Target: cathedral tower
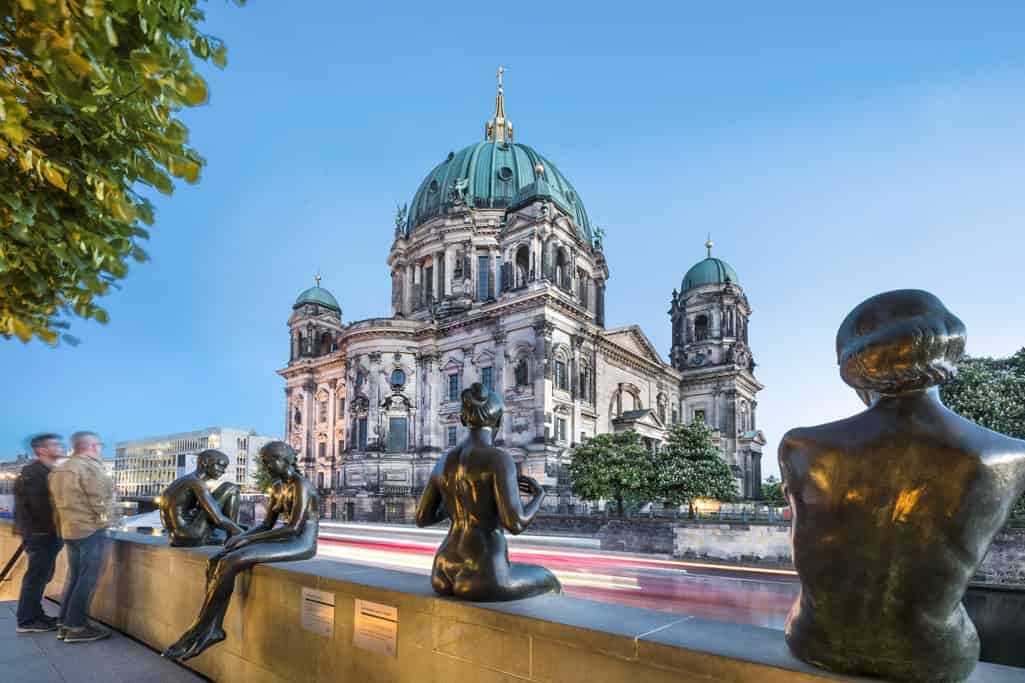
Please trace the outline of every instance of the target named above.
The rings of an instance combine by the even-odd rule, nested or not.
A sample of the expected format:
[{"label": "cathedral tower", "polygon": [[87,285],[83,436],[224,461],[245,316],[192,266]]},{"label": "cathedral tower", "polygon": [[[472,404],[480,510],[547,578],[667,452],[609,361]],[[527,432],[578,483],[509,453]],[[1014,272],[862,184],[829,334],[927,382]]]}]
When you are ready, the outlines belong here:
[{"label": "cathedral tower", "polygon": [[736,272],[728,263],[712,256],[713,241],[706,241],[707,257],[690,268],[683,278],[679,292],[674,290],[669,313],[672,321],[671,365],[683,374],[681,386],[684,420],[702,419],[720,434],[721,448],[738,481],[741,494],[748,499],[760,497],[761,473],[760,469],[761,449],[765,442],[756,425],[756,395],[763,387],[754,376],[755,365],[748,342],[748,323],[751,309]]},{"label": "cathedral tower", "polygon": [[288,323],[291,341],[289,368],[289,382],[286,388],[286,439],[296,449],[305,477],[322,485],[330,483],[337,458],[341,451],[338,445],[344,437],[344,421],[341,408],[344,400],[344,379],[341,372],[324,373],[324,369],[341,356],[340,343],[343,330],[342,311],[335,297],[319,284],[321,279],[318,274],[315,286],[303,291],[296,299]]}]

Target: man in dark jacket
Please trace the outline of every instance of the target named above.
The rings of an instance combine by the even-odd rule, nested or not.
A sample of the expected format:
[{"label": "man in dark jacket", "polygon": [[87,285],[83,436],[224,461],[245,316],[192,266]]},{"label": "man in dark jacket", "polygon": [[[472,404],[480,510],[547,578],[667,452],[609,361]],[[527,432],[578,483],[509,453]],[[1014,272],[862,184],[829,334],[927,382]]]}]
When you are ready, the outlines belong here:
[{"label": "man in dark jacket", "polygon": [[22,537],[24,551],[28,558],[28,568],[23,578],[17,612],[17,632],[40,632],[57,630],[56,619],[48,616],[44,613],[41,602],[45,587],[54,575],[56,558],[63,544],[57,531],[48,485],[49,472],[64,453],[64,447],[60,437],[55,434],[41,434],[32,439],[30,444],[37,458],[23,468],[14,486],[15,506],[15,528]]}]

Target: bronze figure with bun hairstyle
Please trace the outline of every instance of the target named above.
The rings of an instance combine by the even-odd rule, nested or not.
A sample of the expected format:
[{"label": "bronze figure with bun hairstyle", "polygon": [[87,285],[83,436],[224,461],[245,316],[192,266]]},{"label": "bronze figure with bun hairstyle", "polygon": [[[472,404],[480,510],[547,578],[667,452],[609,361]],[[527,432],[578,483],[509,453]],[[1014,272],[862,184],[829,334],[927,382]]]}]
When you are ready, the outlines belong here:
[{"label": "bronze figure with bun hairstyle", "polygon": [[786,496],[793,512],[792,535],[793,557],[803,587],[786,623],[786,638],[792,653],[809,663],[835,672],[876,676],[895,681],[952,682],[966,680],[979,658],[979,637],[961,602],[970,579],[1025,488],[1025,443],[979,426],[945,408],[937,387],[954,375],[965,346],[966,326],[933,295],[922,290],[898,290],[876,295],[857,306],[842,322],[835,342],[841,377],[869,406],[865,411],[841,421],[788,431],[779,448],[779,460]]},{"label": "bronze figure with bun hairstyle", "polygon": [[[431,584],[438,594],[474,601],[503,601],[562,591],[559,582],[551,572],[540,566],[510,562],[503,529],[517,535],[528,527],[537,512],[544,497],[544,490],[535,479],[518,475],[512,456],[492,444],[494,432],[500,429],[504,407],[501,398],[478,382],[462,392],[461,422],[470,430],[465,440],[443,456],[436,465],[419,504],[416,520],[419,527],[433,525],[449,517],[451,526],[434,559]],[[521,493],[530,499],[521,503]]]},{"label": "bronze figure with bun hairstyle", "polygon": [[[263,446],[259,453],[264,469],[275,479],[263,522],[244,532],[228,539],[223,550],[209,558],[207,572],[207,590],[199,616],[180,639],[164,651],[164,656],[184,660],[197,656],[207,648],[224,640],[223,621],[232,595],[236,575],[256,564],[310,559],[316,554],[318,535],[318,499],[316,491],[297,469],[295,451],[285,442],[273,441]],[[275,527],[280,518],[284,524]]]}]

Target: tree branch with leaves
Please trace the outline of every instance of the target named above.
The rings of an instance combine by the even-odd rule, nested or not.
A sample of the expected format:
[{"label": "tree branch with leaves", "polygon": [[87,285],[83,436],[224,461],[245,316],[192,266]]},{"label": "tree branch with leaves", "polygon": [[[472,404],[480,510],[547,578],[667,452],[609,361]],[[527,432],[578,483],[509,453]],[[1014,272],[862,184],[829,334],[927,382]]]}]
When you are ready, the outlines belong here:
[{"label": "tree branch with leaves", "polygon": [[225,67],[227,49],[222,41],[198,29],[205,17],[196,0],[0,0],[0,336],[55,343],[73,316],[107,323],[108,313],[95,302],[127,274],[129,260],[141,262],[148,258],[141,246],[154,220],[152,205],[140,191],[146,185],[168,195],[174,190],[173,177],[196,183],[205,160],[188,143],[188,129],[174,116],[182,109],[207,102],[207,84],[194,70],[193,57]]}]

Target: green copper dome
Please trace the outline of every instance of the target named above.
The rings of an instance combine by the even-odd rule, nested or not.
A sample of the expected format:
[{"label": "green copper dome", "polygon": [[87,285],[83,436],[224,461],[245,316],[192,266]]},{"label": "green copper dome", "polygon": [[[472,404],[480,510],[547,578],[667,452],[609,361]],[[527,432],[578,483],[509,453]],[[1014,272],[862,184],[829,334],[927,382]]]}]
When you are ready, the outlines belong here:
[{"label": "green copper dome", "polygon": [[739,279],[735,270],[727,263],[720,259],[709,256],[689,269],[683,279],[681,286],[681,291],[686,291],[690,289],[704,285],[730,283],[739,285]]},{"label": "green copper dome", "polygon": [[537,198],[550,199],[573,219],[581,238],[589,244],[592,240],[592,229],[583,203],[571,184],[553,163],[525,144],[488,140],[474,144],[454,153],[430,172],[419,187],[408,210],[408,218],[405,228],[406,235],[425,221],[444,214],[456,205],[464,205],[474,208],[515,209]]},{"label": "green copper dome", "polygon": [[334,311],[340,313],[341,309],[335,297],[326,289],[319,286],[319,284],[306,290],[299,295],[293,307],[294,310],[305,304],[316,304]]}]

